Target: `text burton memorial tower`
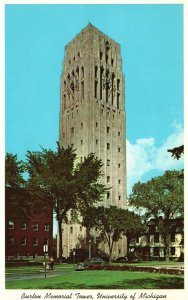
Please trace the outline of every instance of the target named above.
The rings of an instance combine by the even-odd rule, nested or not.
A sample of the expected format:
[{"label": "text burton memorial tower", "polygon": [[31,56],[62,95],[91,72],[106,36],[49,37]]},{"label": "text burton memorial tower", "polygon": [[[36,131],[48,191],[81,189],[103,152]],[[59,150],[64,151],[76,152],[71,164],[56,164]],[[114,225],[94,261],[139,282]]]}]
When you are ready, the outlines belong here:
[{"label": "text burton memorial tower", "polygon": [[[95,153],[97,157],[102,159],[104,163],[103,171],[104,177],[100,180],[107,186],[112,187],[109,192],[105,197],[103,204],[106,206],[115,205],[122,208],[126,208],[126,140],[125,117],[125,90],[124,77],[122,69],[122,60],[120,50],[120,45],[89,23],[65,48],[65,53],[63,70],[61,80],[60,130],[59,135],[60,145],[66,146],[71,145],[77,150],[77,156],[81,160],[91,152]],[[62,224],[63,236],[63,256],[67,257],[72,249],[79,247],[79,243],[80,237],[85,238],[86,230],[79,224],[73,224]],[[116,257],[126,255],[126,240],[124,238],[115,244],[113,256]],[[104,252],[107,248],[103,245]]]}]

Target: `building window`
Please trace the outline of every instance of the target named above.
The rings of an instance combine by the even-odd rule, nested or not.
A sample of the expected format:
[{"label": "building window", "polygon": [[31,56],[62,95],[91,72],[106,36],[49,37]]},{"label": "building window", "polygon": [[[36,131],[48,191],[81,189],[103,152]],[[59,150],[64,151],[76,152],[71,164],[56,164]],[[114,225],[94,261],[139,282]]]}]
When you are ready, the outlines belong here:
[{"label": "building window", "polygon": [[114,63],[114,59],[111,59],[111,65],[112,67]]},{"label": "building window", "polygon": [[139,243],[139,236],[136,236],[135,238],[135,242],[138,243]]},{"label": "building window", "polygon": [[49,240],[46,238],[44,238],[44,245],[48,245],[49,244]]},{"label": "building window", "polygon": [[38,238],[33,238],[33,246],[38,246]]},{"label": "building window", "polygon": [[170,247],[170,255],[175,255],[175,247]]},{"label": "building window", "polygon": [[110,166],[110,161],[111,160],[107,159],[107,166]]},{"label": "building window", "polygon": [[72,127],[71,130],[71,134],[74,134],[74,127]]},{"label": "building window", "polygon": [[96,127],[98,127],[98,123],[96,121]]},{"label": "building window", "polygon": [[147,243],[150,243],[150,237],[149,233],[146,237],[147,241]]},{"label": "building window", "polygon": [[70,227],[70,234],[74,233],[73,232],[73,227]]},{"label": "building window", "polygon": [[101,50],[100,53],[100,58],[102,61],[103,54]]},{"label": "building window", "polygon": [[121,200],[121,196],[119,194],[119,200]]},{"label": "building window", "polygon": [[21,230],[26,230],[27,226],[26,223],[22,223],[21,226]]},{"label": "building window", "polygon": [[26,245],[27,241],[26,242],[26,237],[21,237],[21,245],[24,246]]},{"label": "building window", "polygon": [[107,176],[107,183],[111,182],[110,181],[110,176]]},{"label": "building window", "polygon": [[121,182],[120,178],[118,181],[118,184],[122,183]]},{"label": "building window", "polygon": [[96,146],[98,144],[98,140],[96,140]]},{"label": "building window", "polygon": [[80,226],[80,232],[82,232],[82,226]]},{"label": "building window", "polygon": [[119,251],[119,256],[121,253],[121,249],[119,249],[118,253]]},{"label": "building window", "polygon": [[120,130],[118,133],[118,136],[120,136]]},{"label": "building window", "polygon": [[81,145],[83,145],[83,140],[81,140]]},{"label": "building window", "polygon": [[34,224],[33,226],[33,230],[36,231],[38,231],[39,227],[38,224]]},{"label": "building window", "polygon": [[8,226],[9,229],[14,229],[14,222],[13,221],[9,221]]},{"label": "building window", "polygon": [[154,247],[154,256],[159,256],[159,247]]},{"label": "building window", "polygon": [[122,167],[121,166],[120,162],[118,165],[118,168]]},{"label": "building window", "polygon": [[171,242],[175,242],[175,232],[173,234],[172,232],[170,236]]},{"label": "building window", "polygon": [[159,241],[159,233],[155,233],[154,236],[154,243],[158,243]]},{"label": "building window", "polygon": [[110,148],[110,143],[107,143],[107,150],[111,149]]},{"label": "building window", "polygon": [[111,132],[110,131],[110,127],[107,126],[107,133]]},{"label": "building window", "polygon": [[107,199],[111,198],[110,197],[110,192],[107,192]]},{"label": "building window", "polygon": [[119,153],[121,149],[119,148],[121,147],[118,147],[118,151]]},{"label": "building window", "polygon": [[11,246],[15,245],[14,244],[14,237],[9,237],[9,242],[7,243]]},{"label": "building window", "polygon": [[81,129],[83,129],[83,123],[81,123]]},{"label": "building window", "polygon": [[49,231],[49,224],[45,224],[44,227],[44,229],[45,231]]}]

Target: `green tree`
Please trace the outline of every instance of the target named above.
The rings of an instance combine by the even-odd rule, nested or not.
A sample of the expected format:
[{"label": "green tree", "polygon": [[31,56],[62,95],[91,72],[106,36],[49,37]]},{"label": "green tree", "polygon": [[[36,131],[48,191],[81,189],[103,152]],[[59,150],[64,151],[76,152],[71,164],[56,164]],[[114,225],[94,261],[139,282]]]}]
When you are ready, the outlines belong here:
[{"label": "green tree", "polygon": [[5,186],[8,187],[20,187],[24,186],[25,182],[25,181],[23,178],[24,166],[23,161],[19,160],[18,161],[17,155],[14,155],[10,153],[6,153],[5,164]]},{"label": "green tree", "polygon": [[84,158],[84,161],[76,164],[76,155],[72,147],[64,148],[58,144],[57,151],[44,149],[40,152],[34,152],[28,151],[26,157],[27,157],[27,161],[26,165],[29,176],[28,183],[31,194],[36,195],[38,199],[44,199],[45,204],[43,205],[52,206],[55,213],[58,224],[59,244],[59,258],[61,261],[62,253],[62,222],[67,222],[68,212],[73,211],[77,211],[81,213],[90,205],[101,200],[106,191],[105,186],[97,182],[101,175],[102,161],[91,154]]},{"label": "green tree", "polygon": [[172,153],[172,157],[175,159],[179,160],[179,159],[182,155],[184,152],[184,145],[181,145],[181,146],[170,149],[167,150],[167,151]]},{"label": "green tree", "polygon": [[28,199],[29,196],[26,190],[26,182],[23,177],[23,174],[25,170],[23,161],[19,160],[18,161],[17,155],[14,155],[10,153],[6,153],[5,162],[5,209],[6,221],[13,219],[16,217],[17,218],[23,219],[28,217],[29,216],[31,211],[30,202]]},{"label": "green tree", "polygon": [[110,262],[111,262],[114,243],[121,239],[123,235],[130,235],[130,232],[138,233],[138,227],[140,230],[140,225],[141,221],[140,217],[129,211],[124,209],[119,208],[116,206],[104,207],[103,205],[98,207],[89,207],[84,216],[83,217],[82,225],[89,229],[95,228],[99,230],[99,236],[96,238],[100,238],[100,240],[107,243],[109,251],[109,258]]},{"label": "green tree", "polygon": [[166,248],[166,260],[169,260],[169,256],[170,234],[174,227],[175,220],[179,218],[183,218],[184,196],[184,186],[182,176],[181,178],[182,171],[177,171],[166,171],[163,176],[159,176],[152,179],[145,183],[141,183],[139,182],[134,185],[129,200],[130,205],[134,206],[139,210],[145,213],[145,218],[148,219],[155,218],[158,225],[159,232],[163,238],[164,244]]}]

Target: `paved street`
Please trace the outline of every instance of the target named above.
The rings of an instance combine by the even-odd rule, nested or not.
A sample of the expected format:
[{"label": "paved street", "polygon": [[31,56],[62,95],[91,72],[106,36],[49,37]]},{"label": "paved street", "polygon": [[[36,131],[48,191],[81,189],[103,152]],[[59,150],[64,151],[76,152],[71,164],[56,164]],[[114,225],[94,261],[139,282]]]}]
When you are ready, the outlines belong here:
[{"label": "paved street", "polygon": [[[7,281],[20,280],[36,278],[44,278],[45,276],[45,275],[44,271],[39,272],[27,273],[20,273],[8,274],[8,272],[5,276],[5,280]],[[67,270],[65,269],[66,270],[55,271],[57,270],[49,271],[46,273],[46,277],[49,278],[61,275],[66,275],[76,271],[68,269]]]}]

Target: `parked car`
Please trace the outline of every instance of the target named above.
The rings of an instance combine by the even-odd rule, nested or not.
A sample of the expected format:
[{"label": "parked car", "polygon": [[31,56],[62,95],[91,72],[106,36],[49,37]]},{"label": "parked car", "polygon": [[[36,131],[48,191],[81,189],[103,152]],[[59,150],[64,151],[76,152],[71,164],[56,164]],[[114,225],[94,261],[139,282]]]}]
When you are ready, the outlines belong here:
[{"label": "parked car", "polygon": [[102,258],[98,257],[94,257],[86,259],[84,262],[81,262],[77,263],[75,270],[78,271],[83,270],[88,268],[88,266],[95,265],[101,265],[106,263]]},{"label": "parked car", "polygon": [[128,261],[127,257],[119,257],[114,261],[118,263],[123,263]]}]

